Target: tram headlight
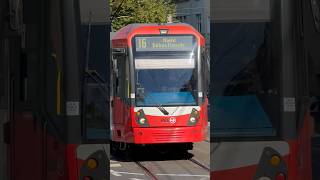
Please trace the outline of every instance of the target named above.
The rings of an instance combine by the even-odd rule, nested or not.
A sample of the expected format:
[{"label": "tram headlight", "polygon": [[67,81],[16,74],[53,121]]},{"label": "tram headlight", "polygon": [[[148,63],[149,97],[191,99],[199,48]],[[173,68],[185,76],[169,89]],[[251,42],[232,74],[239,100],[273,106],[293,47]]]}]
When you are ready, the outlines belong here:
[{"label": "tram headlight", "polygon": [[269,177],[265,176],[261,177],[257,180],[273,180]]},{"label": "tram headlight", "polygon": [[195,123],[196,122],[196,118],[195,117],[191,117],[190,120],[191,123]]},{"label": "tram headlight", "polygon": [[160,29],[159,32],[160,30],[160,34],[167,34],[168,33],[168,29]]},{"label": "tram headlight", "polygon": [[144,118],[140,118],[139,121],[140,124],[145,124],[146,123],[146,119]]},{"label": "tram headlight", "polygon": [[272,166],[278,166],[280,164],[281,158],[277,155],[273,155],[270,159],[269,161]]},{"label": "tram headlight", "polygon": [[97,168],[98,164],[97,160],[96,160],[92,158],[90,159],[88,159],[87,163],[87,167],[89,170],[93,170],[93,169]]}]

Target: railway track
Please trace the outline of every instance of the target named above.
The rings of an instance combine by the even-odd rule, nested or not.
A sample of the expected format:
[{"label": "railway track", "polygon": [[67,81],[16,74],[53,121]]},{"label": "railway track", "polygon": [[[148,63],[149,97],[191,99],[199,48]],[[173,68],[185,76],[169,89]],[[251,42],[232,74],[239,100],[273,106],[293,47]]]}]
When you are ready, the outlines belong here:
[{"label": "railway track", "polygon": [[146,174],[148,176],[151,178],[153,179],[151,180],[157,180],[158,179],[155,174],[154,174],[146,167],[141,163],[138,161],[134,161],[134,163],[142,169]]},{"label": "railway track", "polygon": [[[158,180],[157,176],[158,175],[154,173],[141,163],[142,162],[136,161],[132,161],[145,172],[145,174],[153,180]],[[187,160],[185,161],[193,162],[191,163],[195,164],[205,170],[209,172],[210,172],[210,168],[204,164],[197,160],[193,158]]]},{"label": "railway track", "polygon": [[210,173],[209,158],[209,142],[202,142],[194,144],[194,149],[186,154],[183,153],[165,154],[158,153],[152,149],[141,149],[136,153],[121,154],[117,154],[112,158],[113,160],[111,170],[111,179],[114,180],[201,180],[209,180]]},{"label": "railway track", "polygon": [[192,158],[188,160],[195,164],[199,166],[209,172],[210,172],[210,167],[209,167],[197,160],[193,158]]}]

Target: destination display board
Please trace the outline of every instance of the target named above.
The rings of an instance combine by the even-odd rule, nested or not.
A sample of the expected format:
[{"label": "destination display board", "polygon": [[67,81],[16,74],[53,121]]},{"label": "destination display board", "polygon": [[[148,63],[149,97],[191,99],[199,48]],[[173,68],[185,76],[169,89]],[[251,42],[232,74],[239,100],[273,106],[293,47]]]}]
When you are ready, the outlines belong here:
[{"label": "destination display board", "polygon": [[151,36],[145,37],[147,36],[141,37],[135,37],[135,44],[136,50],[137,52],[142,51],[192,51],[194,48],[196,44],[195,45],[194,37],[191,35],[187,35],[183,36]]}]

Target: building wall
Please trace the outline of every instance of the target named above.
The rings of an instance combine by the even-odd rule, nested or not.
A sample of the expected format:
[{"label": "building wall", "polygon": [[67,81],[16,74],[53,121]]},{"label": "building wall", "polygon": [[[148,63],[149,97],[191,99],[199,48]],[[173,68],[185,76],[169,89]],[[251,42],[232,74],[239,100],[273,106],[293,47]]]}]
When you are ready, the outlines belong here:
[{"label": "building wall", "polygon": [[209,47],[210,37],[210,0],[175,0],[176,5],[176,13],[175,17],[181,22],[187,23],[191,25],[197,29],[206,39],[206,46]]}]

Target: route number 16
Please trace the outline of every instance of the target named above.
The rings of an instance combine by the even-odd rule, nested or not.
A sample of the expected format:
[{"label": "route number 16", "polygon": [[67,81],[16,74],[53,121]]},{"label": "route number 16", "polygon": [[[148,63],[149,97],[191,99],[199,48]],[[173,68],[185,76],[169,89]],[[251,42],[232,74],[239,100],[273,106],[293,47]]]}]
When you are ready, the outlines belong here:
[{"label": "route number 16", "polygon": [[138,44],[139,48],[147,48],[147,46],[146,39],[138,39]]}]

